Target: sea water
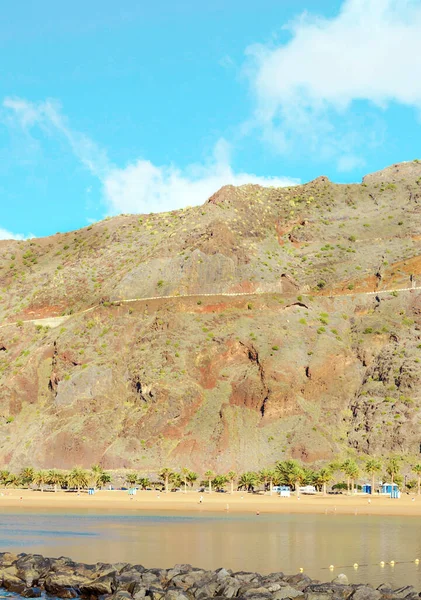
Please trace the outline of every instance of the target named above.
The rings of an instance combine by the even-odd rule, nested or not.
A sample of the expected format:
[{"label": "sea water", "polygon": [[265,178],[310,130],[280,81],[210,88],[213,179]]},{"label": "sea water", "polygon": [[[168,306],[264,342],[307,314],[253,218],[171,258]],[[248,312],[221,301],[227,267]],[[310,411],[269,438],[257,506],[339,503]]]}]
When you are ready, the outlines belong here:
[{"label": "sea water", "polygon": [[170,567],[177,563],[187,563],[207,569],[222,567],[266,573],[281,571],[287,574],[297,573],[301,567],[310,577],[330,582],[338,573],[345,573],[351,582],[370,583],[375,586],[387,582],[394,586],[413,585],[421,591],[421,569],[414,559],[421,558],[421,520],[416,517],[264,514],[259,515],[214,513],[205,512],[192,514],[182,513],[139,511],[136,515],[81,513],[76,512],[66,513],[48,510],[33,512],[23,509],[4,511],[0,516],[0,551],[39,553],[50,557],[67,556],[75,560],[89,563],[125,561],[151,567]]}]

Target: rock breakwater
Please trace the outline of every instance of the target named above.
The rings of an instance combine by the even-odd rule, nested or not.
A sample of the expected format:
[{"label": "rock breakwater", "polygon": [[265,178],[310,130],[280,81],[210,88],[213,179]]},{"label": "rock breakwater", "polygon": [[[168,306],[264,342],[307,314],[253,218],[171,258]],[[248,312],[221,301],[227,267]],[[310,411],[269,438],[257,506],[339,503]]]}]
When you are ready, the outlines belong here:
[{"label": "rock breakwater", "polygon": [[141,565],[122,563],[107,564],[103,563],[90,564],[78,563],[66,557],[46,558],[40,555],[6,553],[0,553],[0,586],[23,597],[32,598],[46,594],[60,598],[72,598],[112,600],[195,600],[234,598],[245,600],[404,600],[420,599],[420,595],[411,585],[392,590],[386,583],[375,589],[367,584],[350,584],[344,575],[339,576],[331,582],[325,583],[315,580],[302,573],[288,576],[281,572],[264,575],[253,572],[234,572],[222,568],[212,571],[196,568],[186,564],[180,564],[168,569],[153,568],[147,569]]}]

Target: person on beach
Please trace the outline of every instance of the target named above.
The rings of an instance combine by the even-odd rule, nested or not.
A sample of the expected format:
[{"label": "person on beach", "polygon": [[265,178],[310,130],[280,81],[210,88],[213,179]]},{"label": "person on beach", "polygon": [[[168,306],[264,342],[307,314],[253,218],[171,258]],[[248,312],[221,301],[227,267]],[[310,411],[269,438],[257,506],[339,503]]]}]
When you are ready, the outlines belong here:
[{"label": "person on beach", "polygon": [[203,503],[203,495],[201,495],[199,499],[199,503]]}]

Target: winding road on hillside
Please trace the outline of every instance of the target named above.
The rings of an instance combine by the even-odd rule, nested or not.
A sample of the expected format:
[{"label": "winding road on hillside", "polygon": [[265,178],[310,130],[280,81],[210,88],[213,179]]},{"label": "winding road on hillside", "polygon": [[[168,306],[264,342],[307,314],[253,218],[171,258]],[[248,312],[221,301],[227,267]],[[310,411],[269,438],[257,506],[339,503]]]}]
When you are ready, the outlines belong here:
[{"label": "winding road on hillside", "polygon": [[[249,297],[272,294],[277,292],[258,291],[254,292],[220,293],[216,294],[209,293],[197,294],[175,295],[149,297],[126,299],[115,301],[110,304],[117,305],[127,304],[137,302],[145,302],[157,300],[195,298],[210,297],[217,298],[249,296]],[[21,324],[31,323],[45,327],[54,328],[61,325],[73,317],[88,313],[102,306],[102,304],[98,304],[70,315],[16,321],[2,324],[0,328]],[[421,285],[407,288],[399,288],[366,292],[359,292],[321,296],[328,299],[340,297],[375,296],[379,296],[387,294],[421,290]],[[304,293],[297,290],[297,294],[304,297],[315,296],[308,292]]]}]

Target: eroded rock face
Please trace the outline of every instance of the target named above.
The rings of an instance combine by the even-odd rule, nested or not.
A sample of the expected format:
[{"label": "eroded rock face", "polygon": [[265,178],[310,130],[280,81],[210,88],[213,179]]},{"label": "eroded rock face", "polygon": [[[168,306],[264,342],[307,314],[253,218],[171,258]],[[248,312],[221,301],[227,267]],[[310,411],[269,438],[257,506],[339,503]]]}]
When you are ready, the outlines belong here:
[{"label": "eroded rock face", "polygon": [[[349,444],[361,452],[416,452],[421,432],[418,412],[421,407],[421,363],[418,290],[401,297],[385,296],[379,306],[374,296],[361,297],[357,308],[350,298],[307,297],[305,301],[276,296],[212,299],[183,298],[170,305],[134,303],[127,307],[103,307],[69,321],[65,332],[47,331],[35,342],[37,349],[20,378],[11,372],[3,389],[0,426],[0,458],[13,469],[28,464],[49,468],[51,455],[55,457],[56,467],[71,468],[76,464],[88,466],[100,461],[105,468],[138,467],[134,460],[142,456],[142,468],[154,470],[164,461],[175,468],[184,463],[195,469],[254,469],[291,455],[308,462],[331,458]],[[26,339],[14,341],[19,355]],[[51,387],[52,372],[59,383]]]},{"label": "eroded rock face", "polygon": [[30,464],[38,468],[85,466],[100,462],[106,468],[137,468],[154,471],[164,462],[174,468],[251,470],[292,456],[308,462],[327,459],[350,447],[364,453],[415,452],[421,439],[420,400],[421,286],[421,164],[415,161],[393,166],[365,178],[362,185],[335,185],[325,177],[291,188],[263,188],[253,185],[225,186],[204,205],[157,215],[123,215],[75,232],[27,242],[0,241],[0,461],[12,470]]},{"label": "eroded rock face", "polygon": [[[46,559],[37,555],[24,555],[13,556],[7,553],[0,553],[0,586],[27,598],[40,597],[43,591],[60,598],[70,599],[79,597],[94,600],[98,598],[113,600],[140,600],[145,597],[161,600],[206,600],[210,598],[228,598],[282,600],[396,600],[400,599],[414,600],[420,596],[411,585],[393,590],[384,584],[375,589],[368,585],[350,585],[345,577],[337,577],[331,584],[313,581],[303,573],[287,577],[281,572],[263,576],[258,573],[233,572],[224,568],[212,571],[195,568],[190,565],[176,565],[171,569],[145,569],[141,566],[122,563],[111,565],[100,563],[89,565],[74,562],[69,558]],[[39,586],[28,585],[36,572]]]}]

